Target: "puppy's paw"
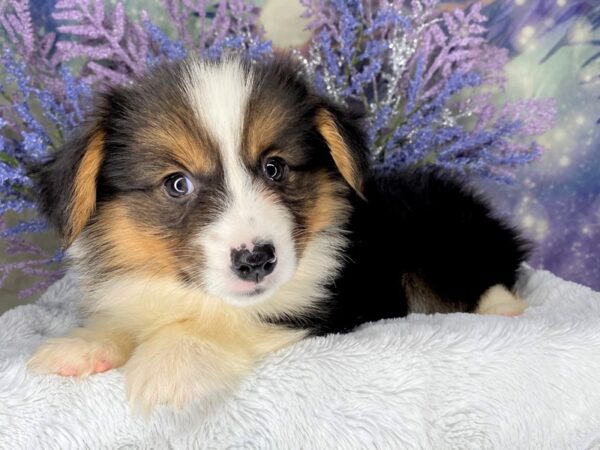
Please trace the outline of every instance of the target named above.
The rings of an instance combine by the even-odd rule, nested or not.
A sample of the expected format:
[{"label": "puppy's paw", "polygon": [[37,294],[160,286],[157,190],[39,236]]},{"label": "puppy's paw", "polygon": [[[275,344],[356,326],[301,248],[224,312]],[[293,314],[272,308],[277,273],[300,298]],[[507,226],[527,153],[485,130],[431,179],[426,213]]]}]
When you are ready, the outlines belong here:
[{"label": "puppy's paw", "polygon": [[[239,367],[228,365],[217,358],[218,351],[208,345],[200,343],[192,339],[173,342],[168,339],[147,341],[137,347],[133,355],[124,367],[124,373],[128,398],[133,409],[147,415],[157,406],[163,405],[181,409],[194,401],[223,391],[230,386],[237,375]],[[230,355],[220,355],[226,361]]]},{"label": "puppy's paw", "polygon": [[486,291],[481,298],[476,311],[478,314],[499,315],[514,317],[520,315],[526,309],[527,305],[525,301],[517,297],[502,285],[495,285]]},{"label": "puppy's paw", "polygon": [[83,377],[95,373],[104,372],[118,366],[119,362],[117,357],[108,346],[94,342],[90,342],[78,337],[65,337],[50,340],[42,344],[29,360],[27,365],[30,370],[37,373],[54,374],[65,376]]}]

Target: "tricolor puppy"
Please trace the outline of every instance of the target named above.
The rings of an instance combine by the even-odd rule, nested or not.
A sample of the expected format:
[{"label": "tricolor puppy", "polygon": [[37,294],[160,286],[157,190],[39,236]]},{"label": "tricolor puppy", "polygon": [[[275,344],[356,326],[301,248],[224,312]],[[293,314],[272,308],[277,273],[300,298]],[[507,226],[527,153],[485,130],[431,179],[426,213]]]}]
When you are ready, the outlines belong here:
[{"label": "tricolor puppy", "polygon": [[160,403],[178,406],[231,388],[261,357],[310,335],[348,331],[364,322],[416,313],[464,311],[517,316],[525,306],[511,293],[520,264],[526,255],[525,245],[512,228],[495,218],[485,202],[445,174],[427,171],[371,176],[365,139],[355,117],[313,92],[294,64],[282,59],[252,66],[234,59],[206,63],[193,59],[161,67],[131,86],[116,87],[101,95],[87,124],[38,174],[43,208],[64,237],[70,259],[82,279],[86,320],[82,327],[42,345],[28,363],[33,371],[82,377],[122,366],[131,402],[147,410]]}]

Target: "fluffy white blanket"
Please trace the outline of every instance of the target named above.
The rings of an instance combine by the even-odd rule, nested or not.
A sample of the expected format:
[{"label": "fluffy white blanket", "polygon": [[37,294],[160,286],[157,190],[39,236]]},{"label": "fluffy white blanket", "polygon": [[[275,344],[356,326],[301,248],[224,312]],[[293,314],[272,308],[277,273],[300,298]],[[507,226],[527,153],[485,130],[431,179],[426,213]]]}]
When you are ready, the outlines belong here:
[{"label": "fluffy white blanket", "polygon": [[531,305],[521,318],[509,318],[461,314],[426,316],[418,315],[366,325],[353,333],[306,340],[265,360],[224,404],[202,402],[180,413],[161,408],[149,419],[132,416],[125,399],[122,377],[118,369],[83,380],[31,375],[25,369],[26,358],[43,339],[65,333],[76,321],[75,306],[80,295],[69,277],[57,283],[35,304],[18,307],[0,316],[0,449],[37,449],[104,448],[108,449],[269,448],[436,448],[537,448],[600,448],[600,294],[542,272],[526,271],[519,290]]}]

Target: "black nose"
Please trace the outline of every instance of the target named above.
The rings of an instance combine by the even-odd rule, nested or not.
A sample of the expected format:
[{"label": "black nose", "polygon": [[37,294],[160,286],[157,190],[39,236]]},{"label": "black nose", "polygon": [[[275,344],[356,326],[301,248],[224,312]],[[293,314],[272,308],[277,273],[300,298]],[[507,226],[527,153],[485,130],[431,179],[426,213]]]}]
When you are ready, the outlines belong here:
[{"label": "black nose", "polygon": [[242,280],[259,282],[274,270],[277,261],[276,259],[274,246],[270,244],[263,244],[255,246],[252,252],[244,248],[237,250],[231,250],[232,271]]}]

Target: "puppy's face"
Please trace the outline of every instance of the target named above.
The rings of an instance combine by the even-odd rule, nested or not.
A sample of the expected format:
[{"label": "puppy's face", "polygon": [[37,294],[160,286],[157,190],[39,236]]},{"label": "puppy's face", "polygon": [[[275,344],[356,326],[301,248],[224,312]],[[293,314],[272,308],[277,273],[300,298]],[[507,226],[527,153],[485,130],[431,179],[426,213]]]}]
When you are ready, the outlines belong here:
[{"label": "puppy's face", "polygon": [[317,236],[340,231],[347,217],[349,191],[360,192],[367,155],[360,132],[344,113],[312,93],[291,63],[274,61],[261,66],[249,66],[232,59],[210,64],[193,60],[161,68],[131,87],[115,89],[103,96],[89,124],[41,171],[42,203],[72,247],[71,254],[84,270],[100,278],[119,275],[155,278],[165,277],[242,307],[265,300],[298,274],[296,270],[301,259],[319,251],[311,246]]}]

